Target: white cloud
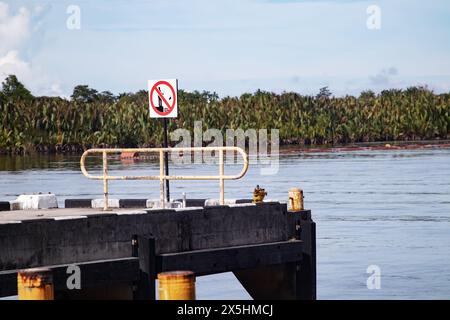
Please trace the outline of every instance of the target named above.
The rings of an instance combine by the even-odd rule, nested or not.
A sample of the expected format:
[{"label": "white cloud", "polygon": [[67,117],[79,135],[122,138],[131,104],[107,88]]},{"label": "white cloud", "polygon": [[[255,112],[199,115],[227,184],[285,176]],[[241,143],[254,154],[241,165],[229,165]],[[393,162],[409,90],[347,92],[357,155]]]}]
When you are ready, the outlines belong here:
[{"label": "white cloud", "polygon": [[7,4],[0,1],[0,83],[9,75],[13,74],[31,90],[34,94],[41,95],[61,95],[60,85],[49,79],[41,69],[30,61],[24,60],[21,56],[21,51],[26,50],[27,43],[34,33],[39,32],[39,27],[40,21],[35,19],[35,15],[40,15],[42,11],[42,7],[36,7],[33,14],[25,7],[21,7],[16,14],[11,13]]},{"label": "white cloud", "polygon": [[20,59],[17,50],[12,50],[7,52],[5,56],[0,56],[0,79],[4,79],[10,74],[19,74],[23,76],[29,77],[31,71],[28,63]]},{"label": "white cloud", "polygon": [[30,12],[25,7],[21,7],[16,15],[10,15],[9,7],[6,3],[0,2],[0,40],[1,38],[0,47],[0,55],[4,54],[9,51],[13,49],[19,49],[23,45],[25,41],[29,36]]}]

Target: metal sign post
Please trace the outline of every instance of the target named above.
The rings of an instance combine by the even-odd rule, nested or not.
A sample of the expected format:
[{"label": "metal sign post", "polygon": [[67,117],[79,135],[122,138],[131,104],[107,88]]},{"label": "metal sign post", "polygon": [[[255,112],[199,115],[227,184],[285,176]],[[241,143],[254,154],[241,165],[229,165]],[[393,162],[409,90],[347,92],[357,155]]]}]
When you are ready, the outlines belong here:
[{"label": "metal sign post", "polygon": [[[153,118],[163,118],[163,148],[168,148],[168,129],[167,118],[177,118],[177,79],[167,79],[165,80],[152,80],[148,81],[149,93],[150,115]],[[164,168],[165,176],[169,176],[168,152],[165,152],[164,157]],[[165,187],[166,201],[170,203],[170,194],[169,179],[166,179]]]},{"label": "metal sign post", "polygon": [[[164,144],[163,146],[164,148],[168,148],[168,139],[167,118],[163,118],[164,134]],[[168,152],[165,152],[164,158],[165,166],[165,175],[168,176],[169,176],[169,171],[168,156]],[[166,183],[166,200],[168,204],[170,201],[170,192],[169,181],[167,178]]]}]

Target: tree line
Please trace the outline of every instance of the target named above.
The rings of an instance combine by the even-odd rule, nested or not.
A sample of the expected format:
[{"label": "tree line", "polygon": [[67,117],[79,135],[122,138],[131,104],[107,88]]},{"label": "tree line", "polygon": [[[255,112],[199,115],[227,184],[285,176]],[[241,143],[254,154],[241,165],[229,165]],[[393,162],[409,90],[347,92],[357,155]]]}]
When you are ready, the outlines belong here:
[{"label": "tree line", "polygon": [[[169,130],[184,128],[193,130],[195,121],[202,120],[204,129],[215,128],[222,130],[231,129],[279,129],[281,144],[315,145],[344,144],[359,142],[426,140],[450,138],[450,93],[436,94],[425,87],[411,87],[404,90],[397,89],[385,90],[377,94],[371,91],[364,91],[358,96],[333,97],[328,88],[322,88],[317,95],[301,95],[294,92],[274,93],[260,90],[237,97],[219,97],[216,93],[178,90],[179,117],[169,121]],[[0,150],[4,153],[45,152],[79,152],[88,147],[147,147],[160,145],[163,133],[161,121],[148,118],[148,93],[144,90],[116,95],[108,91],[100,92],[85,85],[76,86],[70,98],[52,97],[36,97],[12,74],[3,81],[0,93]]]}]

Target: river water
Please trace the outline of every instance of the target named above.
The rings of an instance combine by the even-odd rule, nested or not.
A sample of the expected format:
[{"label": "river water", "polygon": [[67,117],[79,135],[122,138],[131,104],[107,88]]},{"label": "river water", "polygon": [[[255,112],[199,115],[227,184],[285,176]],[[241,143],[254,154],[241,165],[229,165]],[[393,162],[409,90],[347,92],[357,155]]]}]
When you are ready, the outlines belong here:
[{"label": "river water", "polygon": [[[274,175],[261,175],[261,165],[251,165],[248,174],[241,180],[225,183],[226,198],[250,198],[253,188],[258,184],[266,189],[269,199],[286,200],[288,188],[299,187],[305,191],[305,207],[312,209],[313,218],[317,224],[317,290],[319,299],[431,299],[450,298],[450,149],[422,149],[413,150],[360,151],[307,153],[291,153],[280,157],[278,174]],[[55,192],[61,207],[65,198],[84,198],[101,197],[102,185],[99,181],[87,180],[79,171],[79,156],[52,156],[12,157],[0,156],[0,200],[13,200],[21,193],[38,192]],[[199,299],[250,299],[231,273],[197,278],[197,295]],[[109,184],[112,197],[123,198],[158,198],[159,186],[157,181],[114,181]],[[172,197],[179,198],[184,191],[188,198],[218,198],[218,182],[171,182]],[[141,161],[130,164],[111,161],[110,174],[158,174],[157,164],[151,161]],[[171,173],[196,174],[217,174],[217,165],[173,165]],[[376,266],[380,271],[380,288],[367,289],[368,266]],[[226,174],[239,172],[239,164],[226,168]],[[99,161],[92,161],[91,166],[94,172],[100,170]]]}]

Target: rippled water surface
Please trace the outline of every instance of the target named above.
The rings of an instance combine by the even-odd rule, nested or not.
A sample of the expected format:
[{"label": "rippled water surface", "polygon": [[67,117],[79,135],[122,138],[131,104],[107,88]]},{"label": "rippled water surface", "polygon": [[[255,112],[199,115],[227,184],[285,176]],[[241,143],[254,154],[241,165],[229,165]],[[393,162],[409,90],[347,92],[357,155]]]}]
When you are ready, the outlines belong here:
[{"label": "rippled water surface", "polygon": [[[287,190],[295,185],[305,190],[305,205],[312,210],[313,217],[317,224],[318,298],[325,299],[419,299],[450,298],[450,149],[425,150],[357,151],[334,153],[296,154],[281,156],[278,173],[274,175],[261,175],[261,165],[252,165],[243,180],[226,182],[226,198],[249,198],[254,187],[259,184],[268,191],[268,198],[286,200]],[[79,156],[0,157],[0,200],[14,200],[20,193],[35,192],[55,192],[61,206],[65,198],[85,198],[100,197],[102,192],[102,182],[88,180],[79,172]],[[210,299],[249,298],[238,282],[231,273],[198,278],[198,298]],[[120,198],[158,198],[158,181],[122,181],[109,184],[112,196]],[[189,198],[218,198],[218,182],[171,182],[171,194],[177,199],[184,191]],[[151,161],[143,161],[127,164],[111,160],[110,173],[131,174],[158,173],[157,164]],[[215,165],[173,165],[171,173],[196,174],[214,174],[219,171]],[[381,289],[369,290],[365,284],[368,276],[366,272],[368,265],[377,265],[381,270]],[[226,173],[236,173],[240,170],[238,165],[226,167]],[[94,160],[89,164],[93,171],[98,171],[100,162]]]}]

